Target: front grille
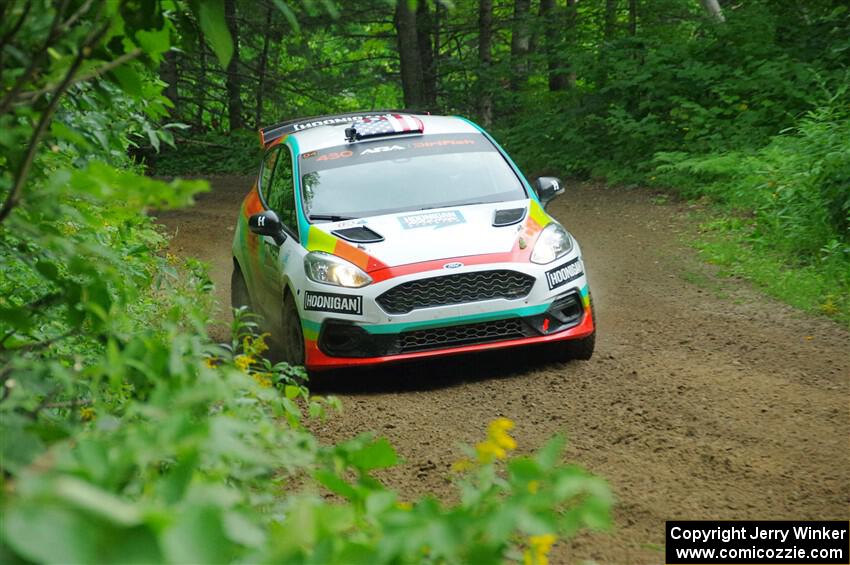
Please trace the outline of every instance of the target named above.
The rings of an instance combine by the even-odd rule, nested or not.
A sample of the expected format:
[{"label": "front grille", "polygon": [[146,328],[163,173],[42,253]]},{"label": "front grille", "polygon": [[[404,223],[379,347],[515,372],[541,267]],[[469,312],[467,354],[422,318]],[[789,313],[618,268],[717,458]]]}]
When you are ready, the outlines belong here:
[{"label": "front grille", "polygon": [[403,353],[489,342],[494,341],[520,338],[525,336],[524,326],[520,319],[514,318],[489,322],[403,332],[398,337],[398,345]]},{"label": "front grille", "polygon": [[378,304],[389,314],[406,314],[416,309],[457,304],[501,298],[506,299],[514,299],[526,297],[534,285],[535,280],[533,276],[510,270],[491,270],[442,276],[410,281],[396,286],[380,295],[377,299]]}]

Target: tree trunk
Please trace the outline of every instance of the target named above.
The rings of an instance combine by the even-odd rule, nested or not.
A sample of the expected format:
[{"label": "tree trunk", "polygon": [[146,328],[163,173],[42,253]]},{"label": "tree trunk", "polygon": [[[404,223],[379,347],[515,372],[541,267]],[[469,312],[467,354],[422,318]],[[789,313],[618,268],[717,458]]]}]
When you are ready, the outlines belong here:
[{"label": "tree trunk", "polygon": [[224,0],[224,8],[227,25],[232,37],[233,47],[233,54],[226,70],[226,88],[228,102],[227,106],[229,127],[230,132],[244,128],[242,113],[243,109],[241,98],[241,88],[239,70],[239,58],[238,25],[236,11],[236,0]]},{"label": "tree trunk", "polygon": [[530,0],[514,0],[514,10],[511,43],[511,90],[518,91],[525,86],[528,76],[528,59],[530,43],[530,23],[529,18]]},{"label": "tree trunk", "polygon": [[703,7],[713,20],[720,23],[725,22],[725,17],[723,13],[722,9],[719,4],[718,0],[700,0]]},{"label": "tree trunk", "polygon": [[604,19],[604,31],[603,29],[604,42],[607,43],[613,40],[615,35],[617,14],[618,0],[606,0]]},{"label": "tree trunk", "polygon": [[160,65],[160,78],[166,83],[166,87],[164,91],[165,96],[174,106],[168,111],[172,117],[180,116],[179,109],[180,103],[178,89],[179,74],[177,66],[177,52],[172,49],[165,53],[162,61]]},{"label": "tree trunk", "polygon": [[[197,30],[198,36],[198,45],[200,62],[199,81],[201,83],[205,82],[206,78],[206,45],[202,31],[199,26]],[[203,116],[204,112],[204,106],[202,103],[198,103],[195,122],[196,128],[200,131],[204,130]],[[196,96],[201,97],[203,96],[203,90],[196,91]]]},{"label": "tree trunk", "polygon": [[598,62],[597,87],[602,88],[607,84],[609,68],[608,67],[608,49],[615,36],[618,4],[618,0],[606,0],[603,22],[603,39],[600,45],[600,49]]},{"label": "tree trunk", "polygon": [[254,125],[258,128],[262,127],[266,67],[268,58],[268,52],[270,40],[269,38],[272,20],[273,10],[273,5],[270,4],[267,9],[265,21],[265,27],[266,33],[263,33],[263,43],[261,53],[259,58],[257,71],[258,77]]},{"label": "tree trunk", "polygon": [[419,109],[425,102],[424,75],[419,50],[416,21],[416,13],[412,10],[407,0],[399,0],[396,5],[395,20],[403,92],[405,107],[411,109]]},{"label": "tree trunk", "polygon": [[479,17],[478,26],[479,30],[478,43],[479,70],[478,77],[478,113],[483,126],[488,129],[492,124],[493,115],[492,78],[490,74],[490,69],[492,62],[492,36],[493,0],[479,0]]},{"label": "tree trunk", "polygon": [[[574,45],[576,44],[573,37],[577,28],[578,16],[577,5],[576,7],[577,0],[567,0],[567,10],[566,35],[572,39],[571,44]],[[576,86],[577,79],[577,75],[574,70],[570,70],[567,74],[567,78],[568,86],[571,88]]]},{"label": "tree trunk", "polygon": [[563,24],[561,11],[554,0],[540,0],[540,15],[544,30],[544,42],[548,73],[549,91],[564,91],[568,85],[568,77],[564,67],[564,59],[562,35]]},{"label": "tree trunk", "polygon": [[425,107],[430,110],[436,109],[436,70],[434,64],[434,57],[432,37],[434,32],[434,21],[427,1],[419,0],[416,13],[416,20],[417,42],[423,77],[423,87]]}]

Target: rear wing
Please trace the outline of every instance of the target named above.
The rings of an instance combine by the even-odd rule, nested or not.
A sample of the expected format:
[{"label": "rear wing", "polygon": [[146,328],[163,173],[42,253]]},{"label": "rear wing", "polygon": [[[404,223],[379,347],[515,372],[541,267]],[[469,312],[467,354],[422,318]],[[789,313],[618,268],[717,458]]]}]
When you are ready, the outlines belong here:
[{"label": "rear wing", "polygon": [[300,118],[283,122],[263,128],[259,130],[261,144],[266,147],[273,142],[289,134],[319,126],[350,124],[361,122],[368,118],[381,119],[387,116],[410,116],[410,111],[394,110],[373,110],[371,111],[357,112]]}]

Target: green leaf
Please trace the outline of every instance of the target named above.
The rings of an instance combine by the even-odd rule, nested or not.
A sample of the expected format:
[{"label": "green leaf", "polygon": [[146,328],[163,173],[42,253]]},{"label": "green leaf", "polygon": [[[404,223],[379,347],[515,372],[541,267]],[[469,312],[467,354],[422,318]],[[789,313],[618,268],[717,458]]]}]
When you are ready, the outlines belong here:
[{"label": "green leaf", "polygon": [[223,0],[195,0],[191,5],[203,33],[217,57],[222,68],[226,68],[231,60],[233,49],[233,41],[225,20]]},{"label": "green leaf", "polygon": [[126,502],[114,495],[82,480],[70,477],[62,477],[55,480],[54,487],[57,497],[77,507],[103,519],[111,523],[123,526],[132,526],[141,522],[141,514],[135,506]]},{"label": "green leaf", "polygon": [[294,399],[300,395],[301,391],[300,387],[293,385],[286,385],[284,389],[285,397],[289,399]]},{"label": "green leaf", "polygon": [[[114,69],[110,73],[116,80],[119,86],[127,93],[134,97],[138,97],[142,95],[143,87],[141,78],[132,66],[126,63]],[[145,127],[150,128],[149,124],[145,123]]]},{"label": "green leaf", "polygon": [[330,471],[324,470],[319,470],[314,473],[314,478],[320,483],[331,491],[344,497],[350,500],[357,500],[359,496],[358,492],[348,483]]},{"label": "green leaf", "polygon": [[559,434],[548,440],[544,446],[535,454],[534,458],[543,469],[550,469],[557,465],[566,444],[566,440],[563,435]]},{"label": "green leaf", "polygon": [[56,137],[79,147],[77,149],[84,149],[88,148],[92,145],[86,140],[84,136],[61,121],[57,120],[53,120],[51,123],[51,133]]},{"label": "green leaf", "polygon": [[42,260],[36,264],[36,270],[44,277],[49,280],[55,280],[58,276],[58,268],[55,263],[50,261]]},{"label": "green leaf", "polygon": [[394,449],[386,438],[380,438],[374,442],[365,446],[359,450],[352,453],[350,459],[352,464],[361,471],[368,471],[374,469],[393,467],[398,461],[396,453]]},{"label": "green leaf", "polygon": [[2,464],[3,470],[15,473],[30,463],[45,447],[39,437],[27,429],[30,423],[22,416],[12,413],[4,413],[2,420],[2,429],[3,439],[0,443],[0,460]]},{"label": "green leaf", "polygon": [[62,508],[43,502],[38,502],[31,505],[16,505],[4,509],[4,518],[0,520],[4,541],[20,555],[33,562],[64,563],[92,563],[98,560],[97,528],[94,521],[67,508]]},{"label": "green leaf", "polygon": [[0,322],[4,322],[12,327],[16,329],[25,329],[31,326],[32,322],[28,313],[24,308],[0,308]]},{"label": "green leaf", "polygon": [[223,522],[228,538],[235,542],[243,545],[247,547],[260,547],[266,542],[266,536],[265,531],[247,518],[241,513],[233,511],[224,514]]},{"label": "green leaf", "polygon": [[273,0],[273,2],[283,15],[295,31],[299,31],[300,27],[299,23],[294,13],[291,8],[285,4],[282,0]]},{"label": "green leaf", "polygon": [[169,26],[167,25],[158,30],[143,30],[136,33],[136,40],[140,46],[150,58],[157,62],[161,60],[162,56],[170,47],[170,33]]},{"label": "green leaf", "polygon": [[231,561],[232,546],[227,540],[223,526],[219,509],[212,506],[199,505],[189,507],[177,517],[175,524],[164,532],[160,538],[168,560],[173,562],[194,563],[221,563]]}]

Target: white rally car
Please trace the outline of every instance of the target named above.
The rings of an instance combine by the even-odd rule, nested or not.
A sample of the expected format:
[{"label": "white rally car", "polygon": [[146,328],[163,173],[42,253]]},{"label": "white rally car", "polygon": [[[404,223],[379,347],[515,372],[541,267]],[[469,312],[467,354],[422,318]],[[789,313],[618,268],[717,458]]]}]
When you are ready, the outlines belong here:
[{"label": "white rally car", "polygon": [[559,180],[548,176],[536,179],[533,187],[498,144],[482,129],[464,118],[408,114],[390,111],[335,115],[287,122],[263,129],[260,137],[267,151],[256,182],[241,206],[233,246],[232,304],[259,313],[286,361],[319,370],[552,342],[571,357],[589,359],[594,349],[595,325],[587,279],[579,246],[569,232],[543,210],[547,202],[564,191]]}]

